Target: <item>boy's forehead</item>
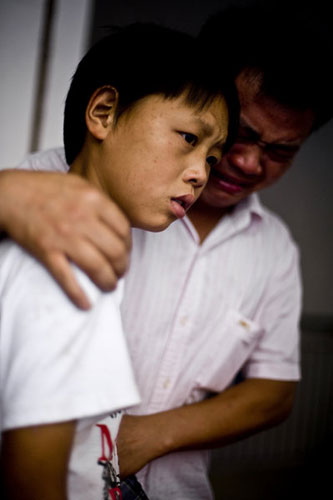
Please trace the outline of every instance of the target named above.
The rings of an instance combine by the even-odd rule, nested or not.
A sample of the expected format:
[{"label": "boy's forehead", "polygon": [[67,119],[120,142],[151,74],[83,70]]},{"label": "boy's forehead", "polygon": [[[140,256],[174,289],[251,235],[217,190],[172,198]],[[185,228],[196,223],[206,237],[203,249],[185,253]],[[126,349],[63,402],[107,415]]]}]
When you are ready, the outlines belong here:
[{"label": "boy's forehead", "polygon": [[216,132],[216,127],[224,129],[223,125],[228,123],[228,108],[225,100],[221,95],[211,99],[206,103],[195,101],[193,102],[189,101],[187,93],[183,92],[178,96],[168,97],[161,94],[152,94],[147,96],[136,103],[132,110],[136,110],[139,115],[143,112],[143,114],[150,113],[156,114],[162,118],[173,117],[182,117],[199,127],[205,134],[210,135]]}]

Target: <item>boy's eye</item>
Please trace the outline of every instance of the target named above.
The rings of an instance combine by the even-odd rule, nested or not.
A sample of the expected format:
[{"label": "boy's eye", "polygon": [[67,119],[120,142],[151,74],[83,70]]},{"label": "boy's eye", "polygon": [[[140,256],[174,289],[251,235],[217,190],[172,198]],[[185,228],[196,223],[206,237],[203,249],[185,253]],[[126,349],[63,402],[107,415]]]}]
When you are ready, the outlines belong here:
[{"label": "boy's eye", "polygon": [[186,142],[193,146],[195,146],[198,140],[197,136],[194,135],[194,134],[183,132],[179,133],[182,135]]},{"label": "boy's eye", "polygon": [[210,167],[214,167],[219,161],[219,159],[214,156],[211,156],[207,157],[206,161]]}]

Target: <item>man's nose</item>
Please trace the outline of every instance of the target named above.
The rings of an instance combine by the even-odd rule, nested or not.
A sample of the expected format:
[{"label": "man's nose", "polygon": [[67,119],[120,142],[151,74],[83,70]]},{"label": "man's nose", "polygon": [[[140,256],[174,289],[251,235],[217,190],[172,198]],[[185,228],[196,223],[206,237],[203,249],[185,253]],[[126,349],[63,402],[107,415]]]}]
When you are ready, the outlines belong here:
[{"label": "man's nose", "polygon": [[210,169],[205,159],[204,161],[199,159],[194,162],[192,161],[190,166],[186,170],[183,177],[184,181],[191,183],[194,187],[198,188],[203,187],[206,183],[208,179],[209,171]]},{"label": "man's nose", "polygon": [[254,143],[248,144],[238,144],[236,143],[227,154],[229,162],[236,167],[241,170],[244,174],[249,175],[260,175],[262,172],[262,153],[260,145]]}]

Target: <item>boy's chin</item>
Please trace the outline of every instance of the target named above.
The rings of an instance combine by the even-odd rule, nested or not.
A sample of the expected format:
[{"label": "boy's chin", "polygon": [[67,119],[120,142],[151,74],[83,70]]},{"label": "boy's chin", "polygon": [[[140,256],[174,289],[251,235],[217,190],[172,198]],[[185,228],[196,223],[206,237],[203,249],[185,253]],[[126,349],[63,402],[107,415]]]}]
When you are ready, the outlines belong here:
[{"label": "boy's chin", "polygon": [[142,221],[133,221],[132,226],[133,227],[145,230],[151,232],[159,232],[163,231],[169,227],[175,220],[178,220],[174,217],[169,216],[171,217],[160,217],[159,220],[156,218],[149,221],[148,220]]}]

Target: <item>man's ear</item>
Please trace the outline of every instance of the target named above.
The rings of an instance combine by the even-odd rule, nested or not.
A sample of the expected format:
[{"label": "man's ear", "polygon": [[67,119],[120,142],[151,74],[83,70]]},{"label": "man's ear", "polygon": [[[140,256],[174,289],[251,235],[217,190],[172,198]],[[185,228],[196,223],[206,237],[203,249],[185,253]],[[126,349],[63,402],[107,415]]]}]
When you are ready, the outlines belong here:
[{"label": "man's ear", "polygon": [[97,139],[102,140],[106,137],[111,126],[112,126],[118,101],[118,92],[113,86],[104,86],[97,89],[92,95],[87,106],[85,115],[86,125],[90,133]]}]

